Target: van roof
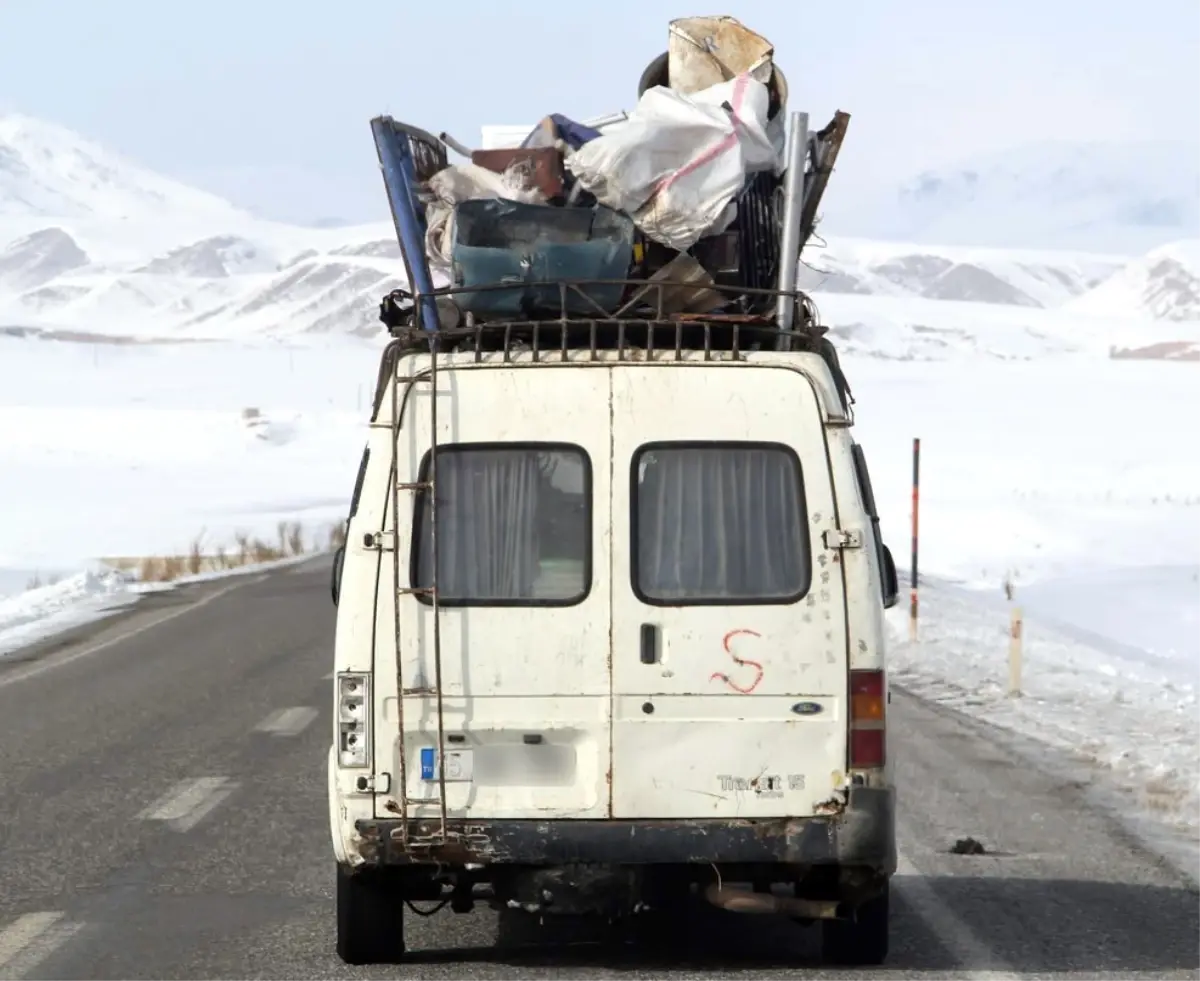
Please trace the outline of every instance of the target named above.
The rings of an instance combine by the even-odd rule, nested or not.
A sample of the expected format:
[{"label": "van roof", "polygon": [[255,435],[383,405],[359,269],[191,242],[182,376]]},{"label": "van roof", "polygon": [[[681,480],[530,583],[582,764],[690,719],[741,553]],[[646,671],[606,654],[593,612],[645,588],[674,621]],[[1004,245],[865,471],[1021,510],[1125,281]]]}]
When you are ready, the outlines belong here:
[{"label": "van roof", "polygon": [[[372,422],[390,421],[390,400],[385,398],[391,378],[419,373],[421,365],[431,363],[436,348],[439,368],[465,368],[506,364],[527,369],[597,365],[668,363],[792,368],[807,376],[817,391],[827,421],[851,424],[853,398],[832,344],[817,331],[784,331],[762,325],[643,322],[624,323],[591,321],[583,328],[588,336],[580,343],[578,322],[545,321],[516,324],[488,324],[430,332],[414,328],[395,331],[396,337],[383,352],[375,391]],[[402,358],[415,365],[411,370],[398,370]],[[695,344],[697,332],[706,343]]]}]

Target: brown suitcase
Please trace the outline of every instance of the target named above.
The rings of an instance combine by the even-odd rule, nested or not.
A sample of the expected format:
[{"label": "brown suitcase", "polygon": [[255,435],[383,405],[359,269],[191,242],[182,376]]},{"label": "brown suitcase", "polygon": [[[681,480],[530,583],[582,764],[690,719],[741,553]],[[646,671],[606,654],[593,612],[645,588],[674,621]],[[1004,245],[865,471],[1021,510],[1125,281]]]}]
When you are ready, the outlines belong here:
[{"label": "brown suitcase", "polygon": [[472,151],[471,163],[501,175],[511,168],[521,175],[523,189],[538,189],[549,199],[561,197],[564,192],[564,166],[562,152],[556,148],[508,148]]}]

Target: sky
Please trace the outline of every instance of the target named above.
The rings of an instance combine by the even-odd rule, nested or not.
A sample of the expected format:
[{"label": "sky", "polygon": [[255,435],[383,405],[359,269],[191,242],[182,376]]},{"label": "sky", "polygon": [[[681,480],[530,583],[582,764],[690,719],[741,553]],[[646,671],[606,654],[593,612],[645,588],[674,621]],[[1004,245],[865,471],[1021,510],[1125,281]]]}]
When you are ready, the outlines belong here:
[{"label": "sky", "polygon": [[818,125],[840,108],[852,113],[850,135],[839,164],[838,193],[851,194],[986,153],[1040,140],[1123,140],[1175,134],[1200,139],[1200,2],[1194,0],[861,0],[852,4],[746,0],[704,10],[656,0],[605,0],[603,4],[511,3],[486,0],[418,4],[401,0],[203,0],[0,0],[0,108],[58,122],[165,174],[189,181],[271,217],[287,220],[372,220],[386,218],[367,121],[380,111],[473,144],[483,123],[533,123],[551,111],[583,118],[634,105],[640,73],[666,46],[668,21],[674,17],[729,12],[771,40],[790,87],[790,109],[807,109]]}]

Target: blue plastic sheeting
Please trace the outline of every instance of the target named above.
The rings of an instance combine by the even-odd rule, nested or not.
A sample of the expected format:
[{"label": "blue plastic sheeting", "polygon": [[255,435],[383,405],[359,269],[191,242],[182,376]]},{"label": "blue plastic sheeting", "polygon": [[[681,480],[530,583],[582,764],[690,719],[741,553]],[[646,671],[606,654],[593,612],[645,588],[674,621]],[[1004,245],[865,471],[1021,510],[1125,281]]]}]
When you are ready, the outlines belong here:
[{"label": "blue plastic sheeting", "polygon": [[521,144],[523,148],[552,146],[560,139],[573,149],[577,149],[600,136],[600,131],[576,122],[560,114],[551,114],[543,119]]},{"label": "blue plastic sheeting", "polygon": [[[561,306],[560,281],[626,279],[632,262],[635,227],[630,217],[608,208],[566,208],[520,203],[497,199],[478,199],[459,203],[455,209],[455,240],[452,253],[457,287],[472,287],[511,282],[511,288],[457,294],[456,302],[463,309],[484,317],[527,317],[537,312],[557,314]],[[595,304],[609,313],[619,305],[624,291],[623,284],[593,284],[581,288]],[[600,313],[594,304],[570,289],[566,304],[568,313],[583,315]]]}]

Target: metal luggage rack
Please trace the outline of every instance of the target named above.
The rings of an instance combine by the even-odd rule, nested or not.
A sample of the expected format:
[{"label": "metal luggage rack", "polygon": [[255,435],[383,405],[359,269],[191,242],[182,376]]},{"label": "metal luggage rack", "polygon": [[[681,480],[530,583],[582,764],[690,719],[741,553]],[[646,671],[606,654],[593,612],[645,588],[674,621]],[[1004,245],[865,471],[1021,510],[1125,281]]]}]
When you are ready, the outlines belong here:
[{"label": "metal luggage rack", "polygon": [[[778,350],[810,350],[813,340],[825,334],[812,300],[803,290],[784,290],[650,278],[566,280],[543,283],[499,283],[445,287],[422,294],[396,289],[382,299],[380,318],[393,336],[417,348],[448,339],[477,338],[480,350],[504,350],[484,339],[498,337],[530,343],[547,330],[563,335],[556,346],[566,351],[582,348],[610,349],[625,340],[625,335],[614,337],[609,345],[595,336],[596,325],[669,326],[674,330],[689,327],[702,329],[705,343],[690,344],[681,339],[676,346],[683,350],[730,350],[712,345],[712,331],[718,327],[731,332],[730,339],[756,336],[759,341],[769,339]],[[557,309],[528,309],[517,319],[501,318],[477,319],[466,313],[466,324],[454,327],[429,326],[426,322],[427,299],[453,301],[460,295],[533,289],[558,291]],[[667,312],[669,291],[719,294],[728,301],[712,312]],[[601,306],[588,292],[589,288],[623,286],[629,295],[614,311]],[[779,309],[790,306],[799,314],[789,318],[796,327],[783,330],[776,325]],[[739,303],[756,308],[775,308],[771,313],[730,309]],[[570,334],[587,327],[573,344]],[[654,343],[651,331],[646,344]]]},{"label": "metal luggage rack", "polygon": [[[432,333],[441,331],[424,323],[424,299],[454,299],[465,294],[492,293],[514,290],[558,290],[558,309],[542,308],[528,313],[528,322],[569,324],[580,319],[681,320],[772,326],[786,307],[800,307],[806,315],[799,330],[821,330],[816,325],[816,308],[809,295],[798,289],[772,289],[729,283],[701,283],[650,277],[637,279],[555,279],[547,282],[489,283],[440,288],[417,294],[402,289],[392,290],[384,299],[384,307],[391,301],[406,303],[406,325]],[[682,294],[719,293],[723,300],[721,308],[709,313],[667,313],[667,290],[677,290]],[[603,307],[588,294],[589,289],[618,286],[630,293],[615,310]],[[479,320],[478,326],[507,323],[503,318]],[[570,308],[578,303],[590,307],[586,314],[577,313]],[[379,318],[391,327],[388,317],[381,313]],[[743,307],[733,313],[727,307]]]},{"label": "metal luggage rack", "polygon": [[[559,289],[558,316],[535,319],[495,319],[446,328],[426,329],[422,322],[423,298],[453,298],[459,294],[525,288],[525,284],[494,284],[466,287],[449,287],[418,295],[399,289],[384,298],[382,306],[405,304],[402,322],[388,328],[394,339],[383,353],[375,394],[376,415],[399,358],[409,353],[468,353],[481,362],[485,353],[501,353],[505,361],[518,354],[536,361],[600,360],[599,352],[615,352],[619,361],[637,354],[682,359],[686,353],[702,352],[706,361],[718,353],[733,361],[752,351],[810,352],[820,355],[829,366],[844,409],[854,401],[834,347],[819,322],[817,309],[807,294],[799,290],[785,291],[662,280],[629,279],[561,281],[546,285]],[[743,296],[780,305],[791,296],[796,310],[793,329],[779,329],[772,314],[715,312],[666,314],[667,290],[709,290],[730,296],[730,303]],[[586,293],[587,287],[618,284],[635,288],[633,296],[613,311],[604,310]],[[572,301],[581,299],[595,311],[583,316],[568,311]]]}]

